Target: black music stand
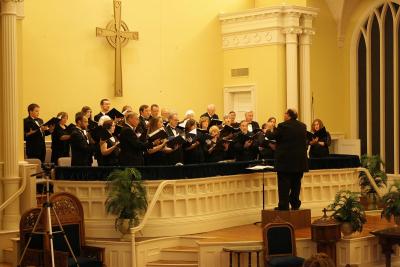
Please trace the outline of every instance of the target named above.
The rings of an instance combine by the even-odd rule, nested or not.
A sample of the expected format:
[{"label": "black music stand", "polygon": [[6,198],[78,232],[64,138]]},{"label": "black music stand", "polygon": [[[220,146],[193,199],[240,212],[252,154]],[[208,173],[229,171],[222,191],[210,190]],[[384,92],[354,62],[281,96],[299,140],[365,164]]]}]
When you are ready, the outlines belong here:
[{"label": "black music stand", "polygon": [[[264,211],[265,207],[265,171],[266,169],[271,170],[275,169],[274,168],[274,166],[268,165],[264,165],[265,163],[264,159],[262,165],[256,165],[251,167],[245,168],[249,170],[255,171],[257,172],[262,170],[263,177],[262,178],[262,208]],[[260,223],[262,222],[257,222],[254,224]]]}]

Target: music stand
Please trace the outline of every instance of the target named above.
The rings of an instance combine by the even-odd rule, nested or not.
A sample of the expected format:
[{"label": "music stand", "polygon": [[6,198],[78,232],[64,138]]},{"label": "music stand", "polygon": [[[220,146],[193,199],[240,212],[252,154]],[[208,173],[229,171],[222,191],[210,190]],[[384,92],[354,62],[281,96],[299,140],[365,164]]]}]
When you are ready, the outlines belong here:
[{"label": "music stand", "polygon": [[[17,265],[19,267],[21,267],[21,265],[30,243],[34,234],[38,234],[48,236],[50,243],[50,247],[51,259],[52,267],[55,267],[54,249],[53,240],[53,234],[61,233],[63,236],[69,250],[77,267],[79,267],[78,262],[66,235],[58,216],[52,204],[49,199],[50,197],[50,190],[49,185],[51,170],[54,166],[54,164],[43,164],[42,167],[44,171],[39,173],[32,174],[31,177],[36,176],[43,174],[45,178],[40,182],[45,182],[44,190],[46,193],[46,200],[43,204],[41,208],[38,216],[28,240],[24,248]],[[36,229],[40,221],[43,214],[47,217],[47,229],[42,232],[37,232]],[[57,221],[60,231],[53,232],[52,227],[51,210],[52,210]]]},{"label": "music stand", "polygon": [[[262,180],[262,208],[264,211],[265,207],[265,170],[267,169],[271,170],[274,169],[274,166],[266,165],[257,165],[250,167],[246,168],[246,169],[254,171],[258,171],[262,170],[262,175],[263,173]],[[263,164],[265,164],[265,162],[263,159]],[[255,223],[259,223],[261,222],[257,222]]]}]

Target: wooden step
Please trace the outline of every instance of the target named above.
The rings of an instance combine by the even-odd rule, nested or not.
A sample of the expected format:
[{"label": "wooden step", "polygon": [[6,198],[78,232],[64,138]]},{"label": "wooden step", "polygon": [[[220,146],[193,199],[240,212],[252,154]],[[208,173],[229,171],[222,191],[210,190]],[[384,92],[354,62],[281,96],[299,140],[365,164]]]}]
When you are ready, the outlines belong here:
[{"label": "wooden step", "polygon": [[3,260],[6,262],[13,262],[14,256],[14,251],[12,247],[7,247],[9,248],[4,248],[3,251]]},{"label": "wooden step", "polygon": [[165,260],[184,261],[198,261],[199,259],[199,251],[198,247],[182,246],[179,246],[175,247],[165,248],[161,249],[161,259]]},{"label": "wooden step", "polygon": [[163,260],[160,260],[156,261],[147,263],[146,267],[197,267],[199,266],[197,261],[185,261]]},{"label": "wooden step", "polygon": [[191,253],[198,253],[199,251],[198,247],[182,246],[177,246],[175,247],[165,248],[160,251],[165,252],[174,252]]},{"label": "wooden step", "polygon": [[12,267],[12,264],[8,263],[0,263],[0,267]]}]

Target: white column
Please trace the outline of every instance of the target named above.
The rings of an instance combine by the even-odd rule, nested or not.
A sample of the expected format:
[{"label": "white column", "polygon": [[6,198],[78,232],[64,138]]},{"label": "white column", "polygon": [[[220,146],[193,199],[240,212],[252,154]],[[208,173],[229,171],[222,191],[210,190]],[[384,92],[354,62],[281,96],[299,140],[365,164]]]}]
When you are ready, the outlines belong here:
[{"label": "white column", "polygon": [[[17,80],[16,52],[17,48],[17,31],[16,27],[17,13],[17,1],[1,0],[1,69],[2,73],[1,96],[2,94],[1,103],[3,108],[2,115],[2,121],[7,123],[7,127],[2,127],[3,131],[3,138],[2,143],[4,159],[4,177],[2,178],[3,200],[7,199],[18,190],[20,183],[18,160],[18,122],[19,124],[18,111]],[[17,199],[4,210],[3,217],[3,229],[6,230],[18,229],[20,214],[19,199]]]},{"label": "white column", "polygon": [[299,66],[300,70],[300,120],[306,124],[306,125],[310,126],[312,122],[312,106],[311,99],[310,62],[310,54],[311,36],[315,32],[308,30],[303,30],[302,34],[299,37],[299,58],[300,62]]},{"label": "white column", "polygon": [[284,32],[286,36],[286,76],[287,98],[287,108],[294,108],[298,110],[299,102],[298,77],[298,34],[301,33],[301,29],[295,28],[286,28]]}]

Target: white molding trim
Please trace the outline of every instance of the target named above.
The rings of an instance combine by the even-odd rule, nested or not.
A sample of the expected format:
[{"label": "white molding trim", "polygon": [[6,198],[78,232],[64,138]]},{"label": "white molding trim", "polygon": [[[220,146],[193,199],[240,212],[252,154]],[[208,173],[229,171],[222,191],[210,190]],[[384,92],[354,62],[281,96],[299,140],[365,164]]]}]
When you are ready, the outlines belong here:
[{"label": "white molding trim", "polygon": [[246,84],[244,85],[230,85],[224,86],[224,114],[228,114],[231,110],[232,102],[232,97],[234,93],[241,92],[250,92],[251,96],[251,104],[253,108],[252,109],[254,113],[254,120],[258,119],[257,118],[257,115],[255,111],[257,110],[257,94],[256,85],[254,84]]},{"label": "white molding trim", "polygon": [[[296,28],[300,29],[296,33],[301,33],[303,29],[308,32],[312,27],[312,20],[317,15],[318,9],[314,8],[294,6],[275,6],[277,7],[259,8],[251,9],[243,12],[239,12],[224,14],[220,14],[222,41],[223,49],[227,49],[249,47],[277,44],[285,44],[285,29],[291,29]],[[301,23],[306,20],[308,23]]]}]

